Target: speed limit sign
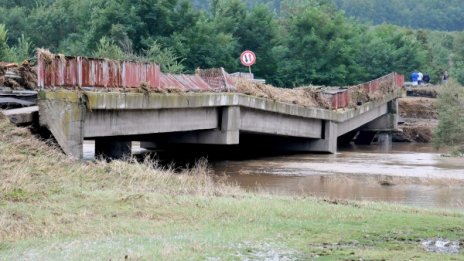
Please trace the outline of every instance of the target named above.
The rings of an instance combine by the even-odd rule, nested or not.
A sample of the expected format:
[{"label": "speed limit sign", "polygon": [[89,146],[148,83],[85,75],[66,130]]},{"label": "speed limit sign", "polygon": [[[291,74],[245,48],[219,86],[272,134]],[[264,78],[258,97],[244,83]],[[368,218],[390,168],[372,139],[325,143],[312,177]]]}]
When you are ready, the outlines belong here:
[{"label": "speed limit sign", "polygon": [[241,63],[245,66],[249,67],[256,63],[256,56],[252,51],[248,50],[247,50],[243,52],[240,57]]}]

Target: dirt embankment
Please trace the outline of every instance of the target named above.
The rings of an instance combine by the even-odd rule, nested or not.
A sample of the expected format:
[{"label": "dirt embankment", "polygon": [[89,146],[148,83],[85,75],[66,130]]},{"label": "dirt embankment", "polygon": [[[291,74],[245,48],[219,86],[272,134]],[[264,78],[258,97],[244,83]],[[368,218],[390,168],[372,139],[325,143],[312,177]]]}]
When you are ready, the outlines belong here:
[{"label": "dirt embankment", "polygon": [[417,87],[412,87],[408,88],[407,93],[408,91],[408,96],[418,97],[437,98],[438,92],[438,88],[440,88],[439,86],[429,85],[425,86]]},{"label": "dirt embankment", "polygon": [[[399,126],[400,132],[396,133],[395,138],[396,141],[413,142],[419,142],[426,143],[431,142],[433,136],[433,132],[438,123],[438,116],[435,98],[417,97],[408,97],[399,99],[399,109],[400,119]],[[427,93],[437,92],[432,89],[426,90],[425,89],[420,92]]]}]

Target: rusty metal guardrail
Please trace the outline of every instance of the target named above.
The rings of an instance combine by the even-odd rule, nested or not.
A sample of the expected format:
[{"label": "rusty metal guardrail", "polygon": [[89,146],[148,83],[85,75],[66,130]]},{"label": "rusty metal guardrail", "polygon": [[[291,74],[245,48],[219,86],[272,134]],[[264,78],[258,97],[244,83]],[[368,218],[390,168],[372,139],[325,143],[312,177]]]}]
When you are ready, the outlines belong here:
[{"label": "rusty metal guardrail", "polygon": [[[155,64],[80,57],[75,57],[53,54],[41,51],[37,53],[38,73],[38,87],[44,89],[58,87],[70,88],[81,87],[104,88],[145,88],[162,92],[177,91],[181,92],[196,91],[232,91],[236,89],[234,77],[228,74],[223,68],[205,69],[197,69],[195,75],[177,74],[165,74],[160,71],[160,66]],[[392,73],[371,81],[342,89],[327,88],[323,90],[323,95],[332,109],[345,108],[371,100],[375,100],[377,96],[391,92],[396,88],[401,88],[404,83],[404,75]]]},{"label": "rusty metal guardrail", "polygon": [[57,87],[70,88],[80,87],[103,88],[147,88],[159,91],[229,91],[234,89],[234,82],[223,68],[202,70],[197,70],[196,75],[177,74],[177,75],[161,73],[159,65],[147,63],[80,57],[76,57],[52,54],[48,52],[40,51],[37,55],[38,88],[44,89]]},{"label": "rusty metal guardrail", "polygon": [[374,80],[364,83],[353,86],[348,87],[345,89],[331,90],[323,91],[329,101],[332,109],[337,109],[346,108],[350,106],[358,105],[365,102],[383,97],[384,94],[390,93],[397,89],[402,88],[404,84],[404,76],[400,74],[396,73],[392,73]]}]

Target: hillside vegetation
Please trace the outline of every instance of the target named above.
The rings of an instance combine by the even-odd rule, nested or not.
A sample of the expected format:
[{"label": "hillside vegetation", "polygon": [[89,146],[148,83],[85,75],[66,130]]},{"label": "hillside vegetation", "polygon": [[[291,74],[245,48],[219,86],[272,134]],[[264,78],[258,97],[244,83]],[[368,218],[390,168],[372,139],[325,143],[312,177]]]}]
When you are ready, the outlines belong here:
[{"label": "hillside vegetation", "polygon": [[[449,31],[462,31],[464,28],[464,22],[461,18],[461,15],[464,11],[464,6],[460,0],[449,0],[445,1],[435,0],[327,0],[314,0],[308,1],[294,0],[290,2],[314,2],[318,4],[334,4],[339,10],[343,10],[347,16],[355,17],[365,22],[376,24],[388,23],[408,27],[419,29],[427,29]],[[249,8],[262,4],[266,5],[277,14],[285,10],[289,1],[283,0],[243,0]],[[206,10],[213,1],[209,0],[191,0],[194,6]]]}]

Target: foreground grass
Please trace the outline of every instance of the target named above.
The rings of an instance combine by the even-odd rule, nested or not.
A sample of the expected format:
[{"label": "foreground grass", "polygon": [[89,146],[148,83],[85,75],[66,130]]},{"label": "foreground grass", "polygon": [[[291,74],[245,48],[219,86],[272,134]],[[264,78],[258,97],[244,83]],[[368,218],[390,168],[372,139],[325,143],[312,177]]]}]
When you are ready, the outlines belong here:
[{"label": "foreground grass", "polygon": [[37,260],[122,260],[126,259],[133,260],[263,260],[276,258],[290,260],[318,259],[323,260],[353,259],[404,260],[416,259],[435,260],[453,260],[464,259],[464,254],[455,255],[428,253],[422,249],[420,241],[427,238],[440,237],[456,240],[464,240],[464,213],[423,210],[384,204],[343,202],[334,202],[311,198],[296,198],[246,193],[235,187],[213,182],[206,166],[202,164],[181,173],[175,173],[169,169],[153,168],[152,163],[134,164],[119,161],[111,162],[80,163],[63,156],[60,152],[35,139],[27,130],[14,127],[4,119],[0,120],[0,260],[30,259]]}]

